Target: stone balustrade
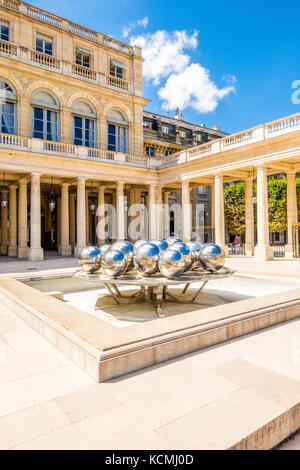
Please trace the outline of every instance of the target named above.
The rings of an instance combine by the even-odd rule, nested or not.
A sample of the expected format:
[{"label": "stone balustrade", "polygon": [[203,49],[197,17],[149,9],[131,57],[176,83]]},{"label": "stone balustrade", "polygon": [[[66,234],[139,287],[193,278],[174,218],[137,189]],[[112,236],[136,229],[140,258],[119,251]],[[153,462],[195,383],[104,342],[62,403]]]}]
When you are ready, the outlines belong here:
[{"label": "stone balustrade", "polygon": [[109,48],[128,55],[130,56],[135,55],[141,55],[141,52],[139,48],[130,46],[126,44],[79,25],[70,22],[57,16],[44,11],[36,7],[29,5],[18,0],[0,0],[0,5],[20,12],[21,13],[34,19],[50,25],[67,31],[71,33]]},{"label": "stone balustrade", "polygon": [[24,63],[29,63],[36,66],[48,69],[54,70],[59,73],[69,76],[73,76],[79,79],[84,80],[91,81],[99,85],[113,88],[126,93],[134,94],[134,83],[114,77],[90,68],[60,60],[59,58],[33,50],[27,49],[17,44],[10,42],[0,40],[0,56],[6,56]]},{"label": "stone balustrade", "polygon": [[126,154],[99,149],[90,148],[72,145],[59,142],[50,142],[37,139],[5,134],[0,134],[0,148],[8,148],[16,150],[24,150],[35,153],[47,153],[61,155],[74,158],[95,160],[109,163],[153,169],[161,169],[182,164],[219,153],[225,152],[234,148],[263,141],[287,133],[294,132],[300,130],[300,115],[294,115],[274,122],[259,126],[247,131],[229,136],[214,141],[209,144],[205,144],[185,150],[163,158],[157,158]]}]

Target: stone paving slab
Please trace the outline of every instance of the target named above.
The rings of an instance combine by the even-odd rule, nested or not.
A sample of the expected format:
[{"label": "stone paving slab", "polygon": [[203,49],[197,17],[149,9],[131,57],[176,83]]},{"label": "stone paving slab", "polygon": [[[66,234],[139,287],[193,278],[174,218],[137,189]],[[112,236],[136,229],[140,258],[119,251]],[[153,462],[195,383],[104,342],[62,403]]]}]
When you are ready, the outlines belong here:
[{"label": "stone paving slab", "polygon": [[[0,449],[230,449],[268,449],[275,446],[300,427],[300,377],[295,374],[291,377],[291,368],[299,369],[300,359],[297,343],[298,332],[300,337],[300,320],[296,320],[210,348],[197,352],[100,384],[96,384],[6,308],[0,307],[0,336],[5,336],[7,345],[15,354],[9,358],[0,353]],[[278,448],[300,448],[298,435]],[[271,359],[273,353],[277,360],[277,371]],[[8,335],[5,325],[5,318],[10,326]],[[33,344],[29,348],[29,337]],[[14,323],[10,322],[13,314]]]}]

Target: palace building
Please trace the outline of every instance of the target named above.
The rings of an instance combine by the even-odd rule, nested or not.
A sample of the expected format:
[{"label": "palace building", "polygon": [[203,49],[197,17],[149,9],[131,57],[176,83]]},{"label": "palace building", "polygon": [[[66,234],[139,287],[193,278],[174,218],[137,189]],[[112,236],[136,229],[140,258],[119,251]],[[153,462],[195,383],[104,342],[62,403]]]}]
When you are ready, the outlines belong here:
[{"label": "palace building", "polygon": [[[108,239],[130,238],[127,228],[132,216],[128,210],[135,203],[139,208],[140,233],[145,238],[166,237],[173,232],[188,240],[193,232],[203,231],[203,242],[212,240],[225,247],[223,184],[239,180],[246,180],[246,224],[245,229],[246,253],[263,259],[269,259],[273,256],[269,244],[266,184],[268,175],[283,172],[287,174],[288,190],[288,228],[287,253],[291,253],[297,218],[295,175],[300,167],[300,117],[296,115],[229,136],[216,126],[212,129],[185,122],[178,110],[173,119],[144,111],[149,101],[143,97],[142,78],[143,62],[141,49],[118,41],[18,0],[0,0],[0,76],[1,110],[0,149],[1,224],[0,254],[40,261],[45,253],[52,250],[63,256],[78,255],[87,244],[104,244]],[[164,208],[177,200],[182,208],[180,217]],[[109,233],[96,231],[97,223],[108,219]],[[257,204],[252,203],[252,179],[257,177]],[[257,240],[254,247],[254,211],[257,205]],[[196,213],[198,202],[204,207],[204,217],[199,221]],[[115,208],[115,218],[105,209],[108,203]]]}]

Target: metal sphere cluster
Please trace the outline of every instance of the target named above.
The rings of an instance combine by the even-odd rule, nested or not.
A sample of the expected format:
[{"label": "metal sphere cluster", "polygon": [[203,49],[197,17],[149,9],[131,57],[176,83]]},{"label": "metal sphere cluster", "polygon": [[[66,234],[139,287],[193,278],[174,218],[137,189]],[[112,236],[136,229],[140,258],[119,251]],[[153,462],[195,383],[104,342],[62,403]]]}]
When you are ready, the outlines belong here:
[{"label": "metal sphere cluster", "polygon": [[111,245],[103,245],[100,249],[97,247],[86,247],[81,253],[79,262],[82,271],[91,274],[101,270],[107,277],[117,277],[130,271],[135,269],[136,273],[142,276],[151,276],[159,272],[164,276],[168,278],[180,277],[184,272],[201,268],[210,272],[216,272],[224,266],[225,262],[225,254],[223,249],[214,243],[208,243],[202,246],[199,242],[192,241],[185,243],[177,237],[171,237],[167,241],[158,239],[149,241],[147,240],[140,240],[134,245],[127,241],[122,241],[116,242]]}]

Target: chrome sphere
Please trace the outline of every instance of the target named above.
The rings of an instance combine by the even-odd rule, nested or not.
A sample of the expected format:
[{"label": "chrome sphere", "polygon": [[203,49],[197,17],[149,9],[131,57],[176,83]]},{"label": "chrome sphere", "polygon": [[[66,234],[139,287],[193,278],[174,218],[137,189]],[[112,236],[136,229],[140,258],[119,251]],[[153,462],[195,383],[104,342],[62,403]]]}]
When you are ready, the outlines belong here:
[{"label": "chrome sphere", "polygon": [[193,270],[198,268],[201,266],[200,259],[200,254],[202,247],[202,246],[199,242],[191,241],[186,243],[191,252],[193,262],[191,268]]},{"label": "chrome sphere", "polygon": [[184,272],[185,266],[185,260],[183,255],[179,251],[172,248],[170,248],[164,252],[161,257],[159,263],[159,269],[162,274],[167,278],[171,278],[178,277]]},{"label": "chrome sphere", "polygon": [[219,246],[213,243],[209,243],[204,245],[201,250],[200,255],[200,261],[203,268],[207,270],[212,272],[217,271],[223,267],[225,263],[225,254],[223,249]]},{"label": "chrome sphere", "polygon": [[172,244],[170,248],[174,250],[179,251],[182,255],[184,259],[185,263],[185,265],[184,272],[188,271],[191,267],[193,263],[193,260],[191,251],[185,242],[177,242],[173,244]]},{"label": "chrome sphere", "polygon": [[134,245],[131,243],[127,241],[118,241],[120,242],[116,242],[111,246],[111,250],[114,250],[121,251],[124,255],[128,262],[127,271],[131,271],[134,267],[133,263],[133,259]]},{"label": "chrome sphere", "polygon": [[135,251],[133,259],[135,268],[136,268],[137,272],[145,276],[150,276],[158,272],[158,262],[160,251],[158,246],[152,243],[148,242],[143,244]]},{"label": "chrome sphere", "polygon": [[80,255],[79,262],[81,269],[82,272],[88,273],[90,274],[95,272],[99,270],[101,266],[101,253],[99,248],[94,246],[89,246],[85,248],[84,248],[81,253]]},{"label": "chrome sphere", "polygon": [[152,243],[159,247],[160,253],[161,256],[162,254],[162,253],[168,249],[168,244],[165,240],[155,239],[156,240],[151,240],[151,244]]},{"label": "chrome sphere", "polygon": [[122,274],[126,272],[128,264],[126,257],[121,251],[110,249],[104,256],[102,260],[102,271],[106,276],[115,278]]},{"label": "chrome sphere", "polygon": [[111,247],[111,245],[110,244],[106,244],[100,247],[101,257],[103,257],[108,251]]},{"label": "chrome sphere", "polygon": [[167,242],[169,247],[173,244],[179,242],[183,242],[183,240],[177,237],[171,237],[167,239]]},{"label": "chrome sphere", "polygon": [[134,245],[134,249],[135,251],[141,246],[145,243],[147,243],[150,241],[148,240],[138,240]]}]

